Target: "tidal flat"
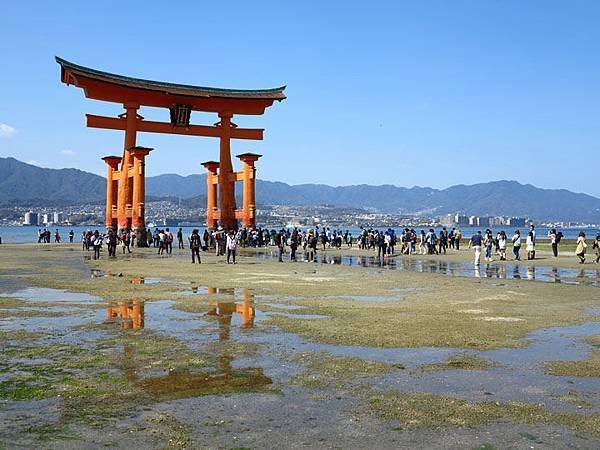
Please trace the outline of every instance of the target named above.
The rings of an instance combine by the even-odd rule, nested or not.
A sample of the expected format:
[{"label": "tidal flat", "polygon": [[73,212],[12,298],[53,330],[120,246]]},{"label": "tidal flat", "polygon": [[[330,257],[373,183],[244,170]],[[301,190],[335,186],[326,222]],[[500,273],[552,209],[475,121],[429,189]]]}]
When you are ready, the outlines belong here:
[{"label": "tidal flat", "polygon": [[[395,256],[375,265],[370,251],[326,249],[321,263],[279,263],[269,256],[270,249],[245,249],[235,265],[227,265],[224,258],[203,252],[201,265],[190,263],[188,252],[174,249],[173,255],[158,256],[155,249],[134,249],[134,254],[94,260],[76,245],[21,245],[1,245],[0,252],[0,448],[40,446],[46,448],[98,446],[165,448],[363,447],[494,448],[535,446],[597,448],[600,444],[600,379],[598,359],[600,291],[593,265],[580,270],[570,253],[555,260],[542,251],[539,260],[520,263],[524,273],[564,275],[551,283],[543,276],[526,279],[502,276],[512,262],[495,262],[478,276],[474,272],[449,274],[450,262],[464,268],[471,258],[471,251],[450,252],[445,256]],[[341,264],[351,258],[362,263]]]}]

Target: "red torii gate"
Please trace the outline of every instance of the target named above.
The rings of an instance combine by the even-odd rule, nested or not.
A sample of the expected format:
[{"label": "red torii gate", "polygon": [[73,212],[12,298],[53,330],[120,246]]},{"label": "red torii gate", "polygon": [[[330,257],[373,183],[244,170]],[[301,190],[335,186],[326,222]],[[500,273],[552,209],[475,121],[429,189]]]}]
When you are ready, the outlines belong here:
[{"label": "red torii gate", "polygon": [[[107,165],[106,227],[117,229],[129,228],[139,230],[145,227],[144,213],[145,193],[145,158],[152,149],[136,146],[136,132],[166,133],[193,136],[216,137],[220,139],[219,161],[209,161],[203,164],[207,169],[207,226],[214,227],[218,220],[224,228],[236,228],[238,218],[243,220],[244,226],[251,227],[255,226],[255,162],[261,156],[249,153],[238,155],[244,166],[242,172],[234,172],[230,152],[230,139],[262,140],[264,130],[240,128],[231,121],[235,114],[252,115],[261,115],[275,102],[285,100],[284,86],[272,89],[246,90],[214,88],[168,83],[127,77],[80,66],[56,56],[56,61],[61,67],[61,82],[82,88],[87,98],[123,104],[125,112],[117,117],[108,117],[86,114],[88,127],[125,131],[123,157],[109,156],[103,158]],[[141,106],[168,108],[170,112],[170,122],[147,121],[137,113]],[[221,120],[212,126],[190,124],[191,111],[215,112]],[[236,210],[235,181],[244,181],[243,208]],[[217,209],[217,196],[220,204]]]}]

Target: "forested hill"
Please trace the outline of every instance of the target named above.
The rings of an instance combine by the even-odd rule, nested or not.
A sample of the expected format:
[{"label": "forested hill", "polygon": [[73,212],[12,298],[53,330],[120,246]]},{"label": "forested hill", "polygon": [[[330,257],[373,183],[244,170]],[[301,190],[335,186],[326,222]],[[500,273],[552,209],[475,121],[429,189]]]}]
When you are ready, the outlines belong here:
[{"label": "forested hill", "polygon": [[[529,217],[533,219],[564,220],[600,223],[600,199],[589,195],[562,190],[541,189],[528,184],[524,185],[514,181],[496,181],[471,185],[457,185],[441,190],[424,187],[407,188],[390,185],[360,185],[337,187],[315,184],[289,185],[285,183],[257,180],[257,202],[261,205],[328,205],[345,207],[368,208],[384,212],[433,215],[460,212],[470,215],[487,216],[495,215]],[[0,158],[0,206],[23,205],[62,205],[104,201],[106,178],[76,169],[45,169],[21,162],[13,158]],[[206,195],[206,181],[204,175],[183,176],[171,174],[148,177],[146,191],[147,195],[155,197],[178,197],[184,199]]]}]

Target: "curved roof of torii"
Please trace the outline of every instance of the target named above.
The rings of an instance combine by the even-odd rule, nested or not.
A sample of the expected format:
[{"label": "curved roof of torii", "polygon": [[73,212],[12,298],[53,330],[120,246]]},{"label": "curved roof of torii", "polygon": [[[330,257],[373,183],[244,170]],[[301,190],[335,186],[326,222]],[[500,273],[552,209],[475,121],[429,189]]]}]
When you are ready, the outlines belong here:
[{"label": "curved roof of torii", "polygon": [[194,110],[219,112],[224,111],[241,114],[262,114],[265,108],[272,105],[275,100],[281,101],[287,98],[283,92],[286,86],[267,89],[250,90],[217,88],[179,84],[134,78],[102,71],[78,65],[57,56],[56,61],[61,67],[61,81],[84,89],[86,97],[101,100],[121,103],[134,102],[142,105],[164,107],[169,108],[176,104],[184,104],[192,106]]}]

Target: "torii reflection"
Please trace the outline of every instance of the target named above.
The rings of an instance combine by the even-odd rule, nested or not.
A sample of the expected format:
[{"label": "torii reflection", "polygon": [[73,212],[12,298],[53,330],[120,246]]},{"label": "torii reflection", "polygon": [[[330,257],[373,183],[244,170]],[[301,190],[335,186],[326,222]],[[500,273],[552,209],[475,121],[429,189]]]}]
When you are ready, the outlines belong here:
[{"label": "torii reflection", "polygon": [[[181,369],[156,376],[145,376],[136,362],[137,351],[134,345],[123,345],[124,358],[122,359],[126,378],[157,399],[187,398],[195,396],[228,393],[256,391],[272,383],[272,379],[265,375],[262,368],[250,367],[234,368],[235,353],[231,351],[231,347],[223,345],[231,339],[231,329],[234,316],[239,313],[241,320],[240,329],[253,328],[255,315],[254,296],[247,288],[241,291],[241,302],[236,302],[236,290],[207,288],[208,298],[211,308],[205,316],[218,318],[218,344],[203,357],[215,363],[197,372],[192,369]],[[108,308],[107,314],[112,321],[120,317],[123,328],[138,328],[143,327],[144,302],[132,301],[130,302],[116,302]],[[211,354],[214,350],[216,355]]]},{"label": "torii reflection", "polygon": [[130,300],[132,301],[108,302],[106,323],[114,323],[119,322],[122,328],[127,329],[139,329],[144,328],[144,302],[137,300]]}]

